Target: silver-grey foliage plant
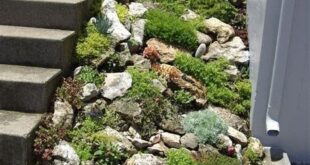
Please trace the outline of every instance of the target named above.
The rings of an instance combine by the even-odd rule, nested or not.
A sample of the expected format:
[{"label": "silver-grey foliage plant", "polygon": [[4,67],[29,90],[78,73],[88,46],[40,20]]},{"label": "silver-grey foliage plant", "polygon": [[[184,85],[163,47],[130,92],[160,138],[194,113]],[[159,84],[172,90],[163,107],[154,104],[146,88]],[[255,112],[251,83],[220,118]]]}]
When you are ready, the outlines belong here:
[{"label": "silver-grey foliage plant", "polygon": [[204,111],[193,112],[189,113],[182,121],[183,126],[186,132],[190,133],[194,133],[197,137],[199,139],[200,143],[209,144],[214,144],[216,143],[218,139],[217,138],[220,133],[225,134],[227,133],[228,125],[220,118],[214,113],[207,110],[202,110]]}]

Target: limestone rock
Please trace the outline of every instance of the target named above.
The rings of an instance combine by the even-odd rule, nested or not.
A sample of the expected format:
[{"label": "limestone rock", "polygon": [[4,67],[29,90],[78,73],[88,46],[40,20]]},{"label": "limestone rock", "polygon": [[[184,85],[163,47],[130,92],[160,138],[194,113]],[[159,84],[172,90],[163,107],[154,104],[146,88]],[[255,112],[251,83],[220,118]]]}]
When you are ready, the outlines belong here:
[{"label": "limestone rock", "polygon": [[196,31],[196,33],[199,45],[200,44],[206,44],[206,46],[209,46],[212,42],[212,38],[208,35],[204,33],[202,33],[198,31]]},{"label": "limestone rock", "polygon": [[150,70],[151,68],[151,64],[150,60],[147,59],[140,55],[133,55],[130,60],[136,68],[144,70]]},{"label": "limestone rock", "polygon": [[111,25],[111,26],[108,30],[108,32],[110,32],[112,37],[115,41],[117,43],[129,39],[131,35],[130,33],[124,26],[120,21],[119,19],[115,8],[116,2],[115,0],[104,0],[102,4],[102,8],[101,13],[103,15],[110,21]]},{"label": "limestone rock", "polygon": [[215,113],[222,119],[230,126],[242,132],[248,132],[249,130],[248,125],[247,127],[247,122],[245,120],[234,114],[232,114],[230,110],[219,107],[208,106],[208,110]]},{"label": "limestone rock", "polygon": [[134,138],[133,140],[132,138],[132,143],[136,148],[140,150],[143,149],[144,149],[151,146],[152,144],[149,142],[138,138]]},{"label": "limestone rock", "polygon": [[204,22],[205,29],[204,30],[206,33],[211,32],[217,34],[217,41],[220,43],[224,43],[226,42],[235,35],[235,33],[233,27],[228,24],[225,23],[216,18],[212,17],[213,18],[206,19]]},{"label": "limestone rock", "polygon": [[144,19],[138,19],[137,21],[133,22],[131,30],[132,34],[131,40],[132,42],[136,42],[139,47],[143,45],[144,35],[146,20]]},{"label": "limestone rock", "polygon": [[207,48],[206,44],[202,43],[204,44],[200,44],[195,53],[195,57],[199,58],[205,54],[207,50]]},{"label": "limestone rock", "polygon": [[132,127],[131,128],[130,126],[128,131],[131,137],[136,138],[137,138],[141,139],[141,135],[137,132],[137,130]]},{"label": "limestone rock", "polygon": [[173,134],[171,133],[165,132],[161,134],[161,136],[163,140],[163,141],[168,147],[175,148],[180,148],[181,146],[180,139],[180,135]]},{"label": "limestone rock", "polygon": [[169,63],[174,61],[175,60],[175,56],[178,51],[182,51],[181,49],[177,48],[174,46],[168,44],[164,42],[154,38],[150,39],[146,43],[148,47],[153,47],[159,52],[160,56],[160,61],[163,63]]},{"label": "limestone rock", "polygon": [[101,93],[103,97],[111,100],[116,99],[114,98],[119,97],[124,96],[127,91],[132,85],[132,78],[130,74],[126,72],[121,72],[123,73],[108,73],[105,79],[105,84],[101,90]]},{"label": "limestone rock", "polygon": [[155,155],[164,156],[166,152],[167,152],[169,148],[165,146],[166,145],[162,142],[158,143],[157,143],[152,146],[147,148],[148,152]]},{"label": "limestone rock", "polygon": [[82,87],[81,100],[86,102],[89,101],[98,96],[99,92],[99,91],[96,85],[92,83],[89,83],[87,84]]},{"label": "limestone rock", "polygon": [[151,154],[146,154],[138,153],[140,154],[136,154],[131,157],[131,158],[126,161],[125,165],[161,165],[165,164],[165,163],[164,159],[157,157]]},{"label": "limestone rock", "polygon": [[220,150],[224,150],[229,149],[227,148],[233,146],[233,144],[230,138],[227,136],[223,134],[219,134],[218,137],[218,141],[216,145],[216,147]]},{"label": "limestone rock", "polygon": [[159,89],[162,94],[167,88],[164,84],[163,86],[163,83],[157,79],[153,79],[152,81],[153,85],[154,86]]},{"label": "limestone rock", "polygon": [[161,135],[160,134],[156,134],[158,135],[151,136],[149,141],[153,144],[159,143],[161,140]]},{"label": "limestone rock", "polygon": [[142,110],[139,106],[139,104],[128,99],[120,99],[115,101],[109,105],[109,109],[114,111],[121,115],[122,116],[127,120],[130,122],[135,122],[132,120],[134,120],[140,116],[142,112]]},{"label": "limestone rock", "polygon": [[141,3],[133,2],[129,4],[129,13],[127,13],[131,16],[136,17],[143,17],[147,10],[147,8]]},{"label": "limestone rock", "polygon": [[54,112],[52,120],[54,125],[57,126],[61,126],[65,128],[70,128],[72,127],[73,119],[74,112],[72,106],[67,102],[56,101],[54,104]]},{"label": "limestone rock", "polygon": [[54,158],[55,157],[56,157],[53,163],[55,165],[78,165],[80,164],[80,160],[74,149],[72,148],[68,142],[64,141],[60,141],[60,143],[56,146],[54,148],[52,153]]},{"label": "limestone rock", "polygon": [[95,101],[95,102],[87,104],[82,108],[83,112],[84,115],[87,116],[94,117],[98,117],[103,116],[103,109],[105,109],[107,103],[106,102],[104,99],[99,99]]},{"label": "limestone rock", "polygon": [[182,20],[187,21],[194,20],[198,18],[200,16],[193,11],[188,9],[187,9],[183,15],[181,17]]},{"label": "limestone rock", "polygon": [[228,127],[228,129],[227,133],[230,138],[237,143],[242,145],[243,146],[247,145],[248,141],[246,136],[241,132],[232,127]]},{"label": "limestone rock", "polygon": [[240,72],[236,66],[234,65],[229,65],[227,69],[225,69],[225,72],[230,76],[228,77],[232,80],[236,80]]},{"label": "limestone rock", "polygon": [[211,145],[207,144],[199,144],[198,152],[199,151],[201,153],[208,153],[219,154],[219,153],[218,149],[217,149]]},{"label": "limestone rock", "polygon": [[198,138],[194,135],[196,134],[190,133],[189,133],[185,134],[185,135],[181,137],[181,144],[187,148],[189,149],[193,149],[192,150],[197,148],[198,146]]},{"label": "limestone rock", "polygon": [[181,123],[181,118],[179,116],[173,115],[168,115],[166,118],[162,119],[163,120],[159,123],[159,127],[164,130],[170,132],[180,134],[180,135],[185,134],[184,128],[183,127]]},{"label": "limestone rock", "polygon": [[137,152],[135,148],[131,142],[123,135],[119,132],[109,127],[107,127],[102,131],[101,132],[109,136],[112,136],[116,138],[117,139],[117,143],[116,143],[120,148],[122,150],[126,151],[130,153],[134,153],[133,154]]},{"label": "limestone rock", "polygon": [[208,53],[206,55],[202,56],[202,59],[207,60],[205,61],[212,59],[217,59],[221,57],[224,57],[230,61],[234,63],[241,64],[248,64],[250,59],[250,55],[248,51],[244,50],[246,48],[243,42],[240,37],[234,37],[233,39],[223,44],[221,44],[218,42],[217,41],[212,43],[209,47],[208,49]]}]

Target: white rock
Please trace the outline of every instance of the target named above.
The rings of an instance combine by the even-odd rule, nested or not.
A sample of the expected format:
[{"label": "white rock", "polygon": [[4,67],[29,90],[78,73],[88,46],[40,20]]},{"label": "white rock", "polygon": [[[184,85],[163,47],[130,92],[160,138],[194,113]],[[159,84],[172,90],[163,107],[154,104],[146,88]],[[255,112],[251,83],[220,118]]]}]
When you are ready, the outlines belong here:
[{"label": "white rock", "polygon": [[159,134],[152,136],[149,141],[153,144],[159,143],[161,140],[161,135]]},{"label": "white rock", "polygon": [[193,20],[198,18],[200,16],[198,15],[193,11],[188,9],[187,9],[183,15],[181,17],[182,20],[187,21]]},{"label": "white rock", "polygon": [[89,101],[94,98],[98,96],[99,92],[99,91],[96,85],[92,83],[90,83],[86,84],[85,86],[83,86],[82,90],[81,97],[80,97],[82,101]]},{"label": "white rock", "polygon": [[74,112],[72,106],[67,102],[56,101],[54,104],[54,112],[52,120],[54,125],[61,126],[65,128],[71,128],[72,126],[73,120],[73,116]]},{"label": "white rock", "polygon": [[163,140],[163,141],[168,147],[175,148],[179,148],[181,147],[180,138],[181,138],[180,135],[173,134],[171,133],[165,132],[161,134],[161,136]]},{"label": "white rock", "polygon": [[132,127],[129,127],[129,130],[128,130],[130,134],[133,138],[137,138],[141,139],[141,135],[136,131],[137,130]]},{"label": "white rock", "polygon": [[189,133],[185,134],[185,135],[181,137],[181,144],[187,148],[192,149],[196,149],[198,146],[198,138],[192,133]]},{"label": "white rock", "polygon": [[140,154],[136,154],[131,157],[131,158],[126,161],[125,165],[161,165],[165,164],[164,159],[157,157],[151,154],[144,154],[138,153]]},{"label": "white rock", "polygon": [[243,146],[247,145],[248,141],[246,136],[241,132],[237,130],[232,127],[228,127],[228,129],[227,133],[229,137],[237,143],[241,144]]},{"label": "white rock", "polygon": [[219,150],[225,150],[229,147],[233,146],[233,144],[230,138],[227,136],[223,134],[219,134],[218,137],[218,141],[216,145]]},{"label": "white rock", "polygon": [[230,38],[234,36],[235,34],[233,27],[228,24],[225,23],[216,18],[213,17],[208,19],[204,20],[205,32],[211,32],[217,34],[217,40],[219,43],[223,43],[227,42]]},{"label": "white rock", "polygon": [[111,100],[116,99],[114,98],[119,97],[124,96],[127,91],[132,85],[132,78],[130,74],[126,72],[121,72],[123,73],[108,73],[105,79],[105,84],[101,90],[101,93],[103,97]]},{"label": "white rock", "polygon": [[205,54],[207,50],[207,48],[206,44],[200,44],[195,53],[195,57],[199,58]]},{"label": "white rock", "polygon": [[203,44],[203,43],[207,45],[207,46],[211,44],[212,42],[212,38],[208,35],[204,33],[202,33],[198,31],[196,31],[196,33],[198,41],[199,44]]},{"label": "white rock", "polygon": [[146,22],[145,19],[139,19],[133,23],[132,26],[131,30],[132,34],[131,40],[133,40],[133,41],[138,43],[140,47],[141,46],[143,45],[144,36],[145,26]]},{"label": "white rock", "polygon": [[129,9],[129,13],[127,13],[131,16],[136,17],[141,17],[146,13],[147,9],[142,3],[132,2],[131,4],[130,2]]},{"label": "white rock", "polygon": [[229,65],[227,69],[223,70],[229,75],[230,79],[235,80],[238,76],[240,72],[236,66],[234,65]]},{"label": "white rock", "polygon": [[241,154],[242,150],[242,146],[240,144],[236,144],[235,147],[236,156],[238,160],[242,161],[242,152]]},{"label": "white rock", "polygon": [[153,86],[157,87],[160,91],[162,93],[168,88],[166,86],[162,84],[162,82],[157,79],[154,79],[152,80]]},{"label": "white rock", "polygon": [[233,39],[223,44],[221,44],[217,41],[213,42],[209,47],[208,49],[208,53],[204,56],[202,56],[202,59],[207,60],[212,59],[216,59],[222,57],[224,57],[233,62],[237,62],[237,59],[241,59],[242,53],[241,55],[238,53],[245,51],[244,49],[246,48],[246,47],[240,37],[234,37]]},{"label": "white rock", "polygon": [[82,69],[82,66],[77,67],[74,71],[74,77],[80,73]]},{"label": "white rock", "polygon": [[129,39],[131,35],[130,33],[124,26],[120,21],[119,19],[115,8],[116,2],[115,0],[104,0],[102,4],[102,9],[101,13],[110,21],[111,25],[111,26],[108,30],[108,32],[110,32],[113,39],[118,43],[125,40]]},{"label": "white rock", "polygon": [[56,156],[56,159],[54,161],[54,165],[79,165],[80,161],[80,160],[74,149],[72,148],[68,142],[64,141],[60,141],[60,143],[56,146],[54,148],[52,153],[55,158]]},{"label": "white rock", "polygon": [[163,156],[164,156],[166,152],[167,152],[169,148],[164,145],[165,144],[161,142],[156,144],[155,144],[152,146],[147,148],[148,152],[152,154]]}]

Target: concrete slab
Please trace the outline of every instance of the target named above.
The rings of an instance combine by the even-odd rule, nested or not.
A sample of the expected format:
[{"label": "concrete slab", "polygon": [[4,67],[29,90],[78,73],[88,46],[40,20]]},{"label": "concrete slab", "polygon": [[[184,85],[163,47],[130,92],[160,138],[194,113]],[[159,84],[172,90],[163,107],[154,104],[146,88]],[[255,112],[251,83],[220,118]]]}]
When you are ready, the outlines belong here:
[{"label": "concrete slab", "polygon": [[34,164],[33,161],[34,159],[32,149],[34,137],[34,133],[42,116],[43,115],[37,114],[32,114],[0,110],[0,165],[29,165]]},{"label": "concrete slab", "polygon": [[12,65],[8,65],[0,64],[0,109],[8,109],[17,111],[30,112],[45,112],[48,110],[51,97],[60,79],[61,69],[49,69],[45,68],[31,67]]}]

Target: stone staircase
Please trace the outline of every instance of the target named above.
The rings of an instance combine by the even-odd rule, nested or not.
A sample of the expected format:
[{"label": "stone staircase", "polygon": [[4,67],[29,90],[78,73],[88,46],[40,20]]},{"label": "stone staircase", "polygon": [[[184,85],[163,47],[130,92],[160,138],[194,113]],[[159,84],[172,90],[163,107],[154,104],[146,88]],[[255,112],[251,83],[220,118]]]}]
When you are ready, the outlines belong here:
[{"label": "stone staircase", "polygon": [[71,59],[76,39],[76,33],[80,28],[83,22],[87,17],[87,13],[91,0],[0,0],[0,165],[32,165],[34,158],[32,152],[34,133],[37,127],[42,114],[48,110],[51,98],[62,76],[70,71]]}]

